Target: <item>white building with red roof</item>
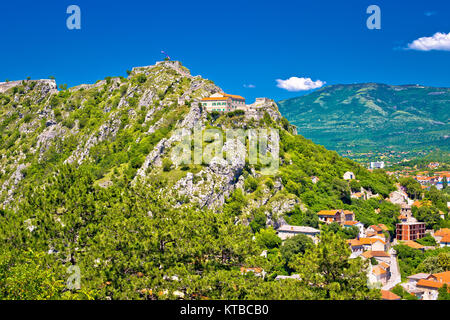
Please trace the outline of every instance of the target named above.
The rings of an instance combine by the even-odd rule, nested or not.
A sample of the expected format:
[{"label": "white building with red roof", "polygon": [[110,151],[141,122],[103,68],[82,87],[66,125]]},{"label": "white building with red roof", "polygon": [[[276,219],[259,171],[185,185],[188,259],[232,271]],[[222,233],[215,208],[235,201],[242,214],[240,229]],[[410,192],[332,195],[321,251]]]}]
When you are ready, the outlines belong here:
[{"label": "white building with red roof", "polygon": [[230,112],[238,110],[247,110],[245,98],[243,96],[227,94],[223,92],[220,93],[216,93],[212,95],[201,100],[201,105],[207,112],[211,112],[215,111],[220,112]]}]

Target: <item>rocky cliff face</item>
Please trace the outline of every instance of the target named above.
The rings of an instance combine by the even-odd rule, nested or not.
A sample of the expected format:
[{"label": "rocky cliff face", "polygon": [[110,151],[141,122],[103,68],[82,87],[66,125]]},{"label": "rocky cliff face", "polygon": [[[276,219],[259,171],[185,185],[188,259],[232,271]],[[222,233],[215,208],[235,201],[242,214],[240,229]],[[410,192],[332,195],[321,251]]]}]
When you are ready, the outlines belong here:
[{"label": "rocky cliff face", "polygon": [[[262,176],[259,169],[245,161],[239,154],[246,154],[246,145],[239,142],[226,141],[221,148],[222,153],[228,155],[237,150],[237,156],[227,158],[215,157],[208,163],[181,165],[174,164],[172,152],[176,145],[196,128],[225,130],[234,128],[245,129],[267,128],[270,120],[277,130],[288,130],[288,134],[295,134],[295,126],[283,127],[281,123],[282,118],[274,101],[267,99],[261,100],[246,114],[214,116],[205,112],[199,103],[200,99],[222,90],[211,81],[190,74],[189,70],[176,61],[164,61],[152,66],[134,68],[127,78],[107,78],[91,85],[85,84],[59,92],[55,82],[51,80],[23,81],[0,83],[0,132],[1,136],[0,157],[0,199],[4,206],[14,207],[22,198],[22,191],[28,185],[34,185],[57,173],[59,165],[91,166],[97,175],[99,185],[105,187],[112,185],[120,177],[127,176],[130,180],[143,179],[159,179],[166,182],[166,187],[161,192],[178,198],[178,205],[196,204],[202,207],[220,210],[228,197],[237,189],[245,191],[244,182],[250,177],[257,178]],[[276,179],[276,187],[262,196],[251,200],[247,208],[248,213],[254,208],[265,207],[269,221],[287,211],[300,202],[294,195],[285,196],[281,179]],[[269,142],[268,151],[275,152],[273,148]]]}]

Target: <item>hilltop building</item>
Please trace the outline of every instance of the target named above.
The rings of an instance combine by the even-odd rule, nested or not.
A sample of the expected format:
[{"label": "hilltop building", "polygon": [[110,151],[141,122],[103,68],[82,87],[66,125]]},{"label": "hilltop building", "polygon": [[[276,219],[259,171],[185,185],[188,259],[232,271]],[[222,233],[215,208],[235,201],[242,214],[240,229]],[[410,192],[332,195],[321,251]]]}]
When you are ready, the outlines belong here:
[{"label": "hilltop building", "polygon": [[239,110],[247,110],[245,98],[241,96],[237,95],[232,95],[228,94],[221,92],[223,93],[216,93],[212,95],[201,100],[201,104],[204,109],[209,112],[215,111],[220,112],[229,112]]}]

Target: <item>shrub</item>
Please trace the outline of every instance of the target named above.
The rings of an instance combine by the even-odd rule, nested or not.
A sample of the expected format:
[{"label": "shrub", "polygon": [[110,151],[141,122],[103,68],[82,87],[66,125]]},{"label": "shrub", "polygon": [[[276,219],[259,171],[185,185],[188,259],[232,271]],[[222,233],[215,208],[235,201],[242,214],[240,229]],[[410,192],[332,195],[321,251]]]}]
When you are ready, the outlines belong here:
[{"label": "shrub", "polygon": [[162,162],[163,170],[163,171],[167,172],[170,171],[173,164],[171,160],[167,158],[165,158],[165,160],[164,158]]}]

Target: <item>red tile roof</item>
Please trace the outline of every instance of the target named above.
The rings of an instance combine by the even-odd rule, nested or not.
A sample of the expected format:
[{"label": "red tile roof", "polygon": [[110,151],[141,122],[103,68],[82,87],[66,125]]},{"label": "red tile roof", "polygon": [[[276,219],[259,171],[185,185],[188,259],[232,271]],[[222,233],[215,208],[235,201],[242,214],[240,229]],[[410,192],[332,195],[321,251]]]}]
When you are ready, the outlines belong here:
[{"label": "red tile roof", "polygon": [[390,291],[385,290],[381,290],[381,296],[382,300],[401,300],[401,297],[397,295]]}]

